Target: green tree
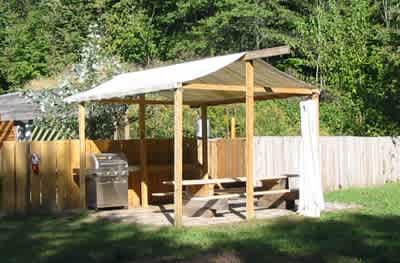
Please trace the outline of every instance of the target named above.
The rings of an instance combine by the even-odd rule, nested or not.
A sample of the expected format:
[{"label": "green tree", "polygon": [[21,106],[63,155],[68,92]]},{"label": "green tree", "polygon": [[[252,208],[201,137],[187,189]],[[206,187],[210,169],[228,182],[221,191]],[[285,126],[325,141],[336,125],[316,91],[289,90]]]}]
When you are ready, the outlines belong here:
[{"label": "green tree", "polygon": [[[389,135],[398,134],[400,130],[399,100],[400,66],[400,3],[394,0],[322,0],[302,1],[256,0],[252,1],[238,0],[175,0],[89,0],[85,1],[45,0],[0,0],[0,92],[19,88],[32,79],[58,74],[75,65],[85,64],[89,58],[82,55],[90,37],[90,27],[95,26],[101,41],[97,43],[107,54],[100,54],[104,59],[115,58],[131,65],[130,70],[201,57],[274,46],[288,43],[293,49],[292,55],[267,60],[277,67],[313,84],[322,90],[321,103],[321,127],[326,134],[345,135]],[[284,101],[271,101],[258,103],[256,134],[297,134],[299,117],[297,98]],[[239,126],[239,136],[244,130],[244,113],[241,104],[224,107],[211,107],[208,112],[212,122],[214,136],[226,136],[229,118],[236,115]],[[149,125],[148,131],[151,136],[172,136],[172,113],[170,107],[148,107]],[[187,109],[187,135],[194,134],[194,121],[198,116],[198,110]],[[88,89],[106,77],[93,75],[80,89]],[[111,69],[110,74],[125,71],[108,59]],[[137,109],[131,106],[130,114],[132,121],[137,119]]]},{"label": "green tree", "polygon": [[[388,82],[392,82],[398,78],[394,72],[398,71],[398,64],[394,63],[396,55],[390,53],[397,53],[390,45],[388,41],[390,37],[384,26],[374,19],[377,6],[363,0],[353,1],[320,1],[314,11],[309,18],[300,28],[304,38],[298,49],[300,58],[292,59],[291,63],[303,72],[313,78],[315,82],[324,92],[323,96],[325,103],[321,116],[324,125],[330,129],[330,133],[337,134],[370,135],[388,134],[399,131],[399,123],[396,116],[389,112],[394,103],[390,103],[390,98],[396,98],[399,90],[393,87],[389,98]],[[314,73],[314,78],[310,73]]]},{"label": "green tree", "polygon": [[2,47],[0,51],[0,78],[3,89],[12,88],[21,88],[24,84],[30,80],[44,76],[50,76],[63,70],[67,65],[79,61],[79,52],[88,35],[88,27],[96,17],[95,1],[58,1],[47,0],[37,1],[0,1],[0,46]]}]

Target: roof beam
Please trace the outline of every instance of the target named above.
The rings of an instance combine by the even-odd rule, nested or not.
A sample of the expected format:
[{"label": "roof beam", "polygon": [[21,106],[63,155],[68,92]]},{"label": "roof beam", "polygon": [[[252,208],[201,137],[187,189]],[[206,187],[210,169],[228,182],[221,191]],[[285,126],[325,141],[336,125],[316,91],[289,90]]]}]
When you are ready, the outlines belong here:
[{"label": "roof beam", "polygon": [[[195,83],[190,83],[183,86],[183,90],[192,90],[215,91],[239,92],[245,92],[245,86],[241,85],[227,85],[217,84]],[[311,95],[318,92],[318,90],[305,87],[281,88],[282,87],[273,88],[256,85],[254,89],[254,93],[265,93],[282,94],[305,95]]]},{"label": "roof beam", "polygon": [[[91,101],[94,102],[108,104],[139,104],[141,103],[139,99],[133,98],[115,98],[111,99],[106,99],[95,101]],[[174,102],[171,100],[145,100],[144,103],[146,105],[174,105]],[[185,102],[182,104],[197,107],[206,103],[194,102]]]},{"label": "roof beam", "polygon": [[[218,91],[237,92],[245,92],[245,86],[243,85],[229,85],[217,84],[197,83],[192,83],[184,85],[183,84],[183,89],[186,90],[193,90],[214,91]],[[266,92],[265,88],[261,86],[255,86],[255,92]]]},{"label": "roof beam", "polygon": [[[224,105],[231,104],[243,103],[245,102],[245,98],[243,97],[241,98],[234,98],[230,99],[220,100],[205,102],[193,102],[191,103],[192,107],[203,105],[212,106]],[[263,100],[278,99],[285,99],[291,97],[296,97],[301,96],[303,95],[289,94],[272,94],[270,93],[266,95],[262,95],[254,96],[254,100],[257,101]]]},{"label": "roof beam", "polygon": [[290,52],[290,47],[288,46],[278,46],[278,47],[262,49],[260,50],[250,51],[246,52],[246,53],[242,60],[251,60],[256,59],[265,58],[282,55],[289,54]]},{"label": "roof beam", "polygon": [[270,92],[276,94],[284,94],[303,95],[311,95],[315,93],[319,93],[317,89],[304,88],[298,87],[300,88],[281,88],[277,87],[279,88],[269,88]]},{"label": "roof beam", "polygon": [[[140,99],[132,98],[114,98],[110,99],[105,99],[96,101],[92,101],[95,102],[109,104],[138,104],[142,103]],[[144,104],[155,105],[173,105],[174,103],[173,101],[167,100],[146,100],[145,99]]]}]

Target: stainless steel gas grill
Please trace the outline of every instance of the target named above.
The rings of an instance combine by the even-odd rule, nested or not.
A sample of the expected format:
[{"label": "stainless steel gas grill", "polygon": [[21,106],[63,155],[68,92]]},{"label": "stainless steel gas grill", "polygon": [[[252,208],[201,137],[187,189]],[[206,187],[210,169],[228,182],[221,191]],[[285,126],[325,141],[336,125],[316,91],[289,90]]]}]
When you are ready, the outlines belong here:
[{"label": "stainless steel gas grill", "polygon": [[93,209],[116,207],[128,207],[128,164],[125,155],[121,153],[103,153],[101,154],[90,154],[88,159],[87,180],[87,199],[88,207]]}]

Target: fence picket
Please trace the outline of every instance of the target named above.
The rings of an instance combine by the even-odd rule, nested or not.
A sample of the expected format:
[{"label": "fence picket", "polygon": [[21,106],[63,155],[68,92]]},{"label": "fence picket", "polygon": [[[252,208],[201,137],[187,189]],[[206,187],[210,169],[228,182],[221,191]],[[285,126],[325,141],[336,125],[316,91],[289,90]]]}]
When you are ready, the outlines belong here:
[{"label": "fence picket", "polygon": [[2,207],[4,211],[8,214],[15,214],[16,203],[15,170],[15,142],[3,142],[2,149],[1,147],[2,159],[3,164],[2,165],[3,173],[2,171],[3,180],[2,185],[3,189],[2,190],[3,194],[2,203],[3,203]]},{"label": "fence picket", "polygon": [[57,182],[56,173],[57,168],[56,165],[56,150],[57,142],[53,141],[43,143],[42,149],[41,162],[40,166],[42,171],[42,190],[41,188],[42,196],[42,205],[44,210],[49,211],[55,211],[57,207],[56,202],[56,180]]},{"label": "fence picket", "polygon": [[29,192],[29,143],[25,142],[15,144],[15,182],[16,202],[16,212],[19,214],[25,214],[27,211],[30,196]]},{"label": "fence picket", "polygon": [[56,182],[57,188],[57,201],[58,209],[63,210],[68,208],[68,198],[69,194],[68,189],[68,178],[70,175],[70,141],[58,141],[56,151],[57,180]]},{"label": "fence picket", "polygon": [[[38,174],[34,173],[31,171],[30,181],[31,195],[31,202],[30,207],[33,213],[41,208],[41,182],[42,176],[40,170]],[[42,149],[42,142],[36,141],[35,141],[31,143],[31,154],[37,154],[41,157]]]}]

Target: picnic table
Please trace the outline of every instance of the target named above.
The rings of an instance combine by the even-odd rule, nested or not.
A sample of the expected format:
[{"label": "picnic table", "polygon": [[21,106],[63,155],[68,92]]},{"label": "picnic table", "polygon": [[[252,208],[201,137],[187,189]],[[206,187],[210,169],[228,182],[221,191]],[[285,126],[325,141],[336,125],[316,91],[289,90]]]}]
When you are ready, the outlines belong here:
[{"label": "picnic table", "polygon": [[[228,205],[228,200],[246,197],[245,182],[246,184],[247,178],[245,177],[236,177],[232,178],[221,178],[199,179],[183,180],[182,185],[184,188],[184,197],[185,203],[184,210],[188,210],[189,207],[190,214],[197,214],[197,210],[203,210],[206,208],[226,209]],[[267,196],[274,196],[281,201],[286,203],[287,208],[294,208],[294,199],[298,198],[298,189],[289,189],[289,178],[299,176],[290,174],[277,176],[256,178],[256,181],[260,181],[262,185],[261,187],[256,186],[253,195],[259,198],[259,203],[263,204],[269,203]],[[208,185],[214,190],[210,191],[204,195],[198,196],[196,191],[200,188]],[[174,195],[173,191],[166,193],[152,193],[155,195]],[[164,181],[161,183],[172,186],[176,183],[173,181]],[[213,189],[217,185],[219,189]],[[273,187],[274,185],[278,185],[278,187]],[[209,202],[214,200],[216,202]]]}]

